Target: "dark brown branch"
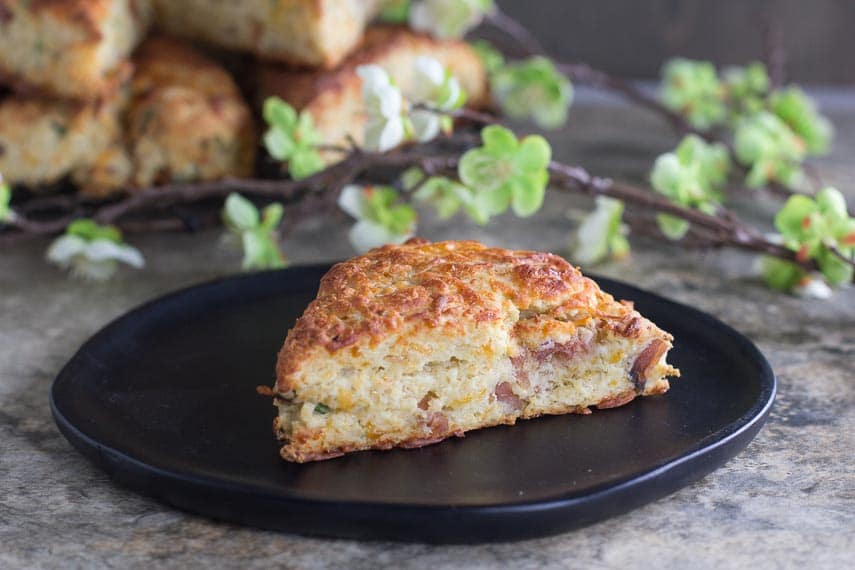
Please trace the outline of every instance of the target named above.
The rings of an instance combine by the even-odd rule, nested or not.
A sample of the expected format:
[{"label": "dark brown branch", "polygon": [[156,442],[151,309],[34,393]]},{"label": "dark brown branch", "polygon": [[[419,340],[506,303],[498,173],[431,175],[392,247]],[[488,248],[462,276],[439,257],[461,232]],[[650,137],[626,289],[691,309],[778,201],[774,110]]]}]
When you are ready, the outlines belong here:
[{"label": "dark brown branch", "polygon": [[779,88],[785,85],[787,56],[784,46],[784,36],[780,18],[774,11],[769,11],[765,14],[764,31],[764,63],[768,71],[770,82],[772,88]]},{"label": "dark brown branch", "polygon": [[546,53],[545,49],[538,39],[526,28],[514,19],[501,10],[498,5],[494,5],[493,9],[487,16],[487,21],[510,37],[528,54],[533,55]]}]

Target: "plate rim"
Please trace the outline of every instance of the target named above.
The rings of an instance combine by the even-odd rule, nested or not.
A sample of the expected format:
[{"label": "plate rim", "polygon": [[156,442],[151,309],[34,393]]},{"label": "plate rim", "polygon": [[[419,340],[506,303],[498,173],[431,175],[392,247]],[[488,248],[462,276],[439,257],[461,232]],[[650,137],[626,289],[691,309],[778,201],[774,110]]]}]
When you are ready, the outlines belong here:
[{"label": "plate rim", "polygon": [[[273,493],[248,483],[235,482],[224,478],[165,468],[143,461],[124,451],[105,444],[73,423],[63,412],[56,398],[58,385],[75,380],[73,368],[92,345],[97,345],[115,327],[156,305],[171,302],[200,290],[217,288],[227,284],[255,283],[260,285],[268,281],[283,286],[282,275],[296,272],[321,275],[336,262],[299,265],[283,269],[220,277],[184,287],[143,302],[112,319],[84,342],[61,368],[51,384],[49,398],[51,413],[59,430],[75,449],[109,474],[111,479],[135,491],[155,498],[171,506],[206,516],[212,515],[179,505],[162,497],[118,480],[118,470],[130,470],[174,484],[183,484],[304,508],[337,508],[363,510],[405,511],[413,515],[427,517],[452,511],[460,515],[516,515],[537,512],[562,512],[580,504],[602,501],[636,487],[644,487],[680,469],[697,463],[706,457],[724,453],[724,457],[681,484],[671,485],[654,496],[619,511],[624,512],[666,496],[704,477],[744,449],[762,428],[776,399],[778,382],[771,365],[753,341],[726,323],[703,311],[619,280],[585,273],[607,291],[613,285],[623,288],[632,296],[639,293],[653,301],[672,305],[714,325],[738,343],[750,359],[760,364],[758,375],[760,386],[758,397],[747,411],[718,431],[697,440],[689,450],[647,469],[611,482],[606,482],[586,491],[512,502],[452,505],[321,498],[296,495],[286,489],[279,493]],[[565,529],[519,537],[527,538],[560,532],[576,526],[570,525]],[[327,536],[349,536],[338,532],[320,533]],[[612,517],[614,513],[605,515],[596,520]]]}]

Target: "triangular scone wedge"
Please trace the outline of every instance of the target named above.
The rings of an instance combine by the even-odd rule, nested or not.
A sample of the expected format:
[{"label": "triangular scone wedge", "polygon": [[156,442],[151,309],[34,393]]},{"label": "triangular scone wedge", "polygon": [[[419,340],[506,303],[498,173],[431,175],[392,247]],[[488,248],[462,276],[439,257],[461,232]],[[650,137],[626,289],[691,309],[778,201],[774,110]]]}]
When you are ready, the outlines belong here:
[{"label": "triangular scone wedge", "polygon": [[403,245],[383,247],[335,266],[322,279],[318,295],[289,333],[278,358],[275,403],[279,410],[274,426],[285,460],[303,462],[329,458],[358,450],[424,446],[471,430],[548,414],[589,413],[589,407],[607,408],[623,405],[639,395],[661,394],[669,388],[667,376],[680,373],[665,362],[673,338],[636,312],[630,302],[615,300],[563,259],[553,254],[490,248],[476,242],[428,242],[415,238]]}]

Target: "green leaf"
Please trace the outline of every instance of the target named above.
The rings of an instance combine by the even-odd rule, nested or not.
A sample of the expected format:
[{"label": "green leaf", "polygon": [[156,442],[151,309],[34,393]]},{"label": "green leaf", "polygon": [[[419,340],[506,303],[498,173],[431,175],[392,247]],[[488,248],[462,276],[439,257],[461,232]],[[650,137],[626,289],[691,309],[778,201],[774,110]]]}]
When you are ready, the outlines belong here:
[{"label": "green leaf", "polygon": [[792,263],[775,257],[767,256],[761,257],[761,269],[764,280],[771,288],[782,291],[789,292],[807,275],[799,266]]},{"label": "green leaf", "polygon": [[262,218],[260,227],[268,232],[271,232],[276,230],[282,218],[284,211],[284,207],[278,203],[274,203],[265,207],[262,213]]},{"label": "green leaf", "polygon": [[512,131],[502,126],[496,125],[491,125],[484,128],[481,134],[484,147],[488,150],[495,156],[501,156],[508,155],[516,150],[519,144],[516,137]]},{"label": "green leaf", "polygon": [[841,220],[849,218],[846,202],[842,193],[835,188],[829,187],[825,187],[817,194],[816,203],[818,210],[821,214],[831,220]]},{"label": "green leaf", "polygon": [[718,77],[715,67],[711,63],[680,58],[676,58],[667,62],[663,68],[663,79],[660,98],[667,107],[680,113],[696,128],[706,130],[723,122],[727,114],[724,98],[726,92]]},{"label": "green leaf", "polygon": [[231,193],[227,198],[225,202],[224,213],[224,218],[227,225],[235,229],[242,231],[256,228],[259,224],[259,212],[253,203],[237,193]]},{"label": "green leaf", "polygon": [[789,87],[789,88],[773,92],[769,99],[769,104],[772,112],[785,122],[801,139],[805,144],[807,152],[814,155],[826,153],[833,137],[833,129],[831,123],[819,113],[811,99],[799,87]]},{"label": "green leaf", "polygon": [[604,260],[608,257],[619,258],[626,256],[629,252],[630,246],[628,241],[623,235],[622,215],[624,210],[624,204],[617,200],[598,196],[595,209],[584,217],[577,229],[572,254],[574,261],[584,265],[593,264]]},{"label": "green leaf", "polygon": [[503,185],[494,190],[477,192],[474,200],[474,204],[478,211],[484,215],[490,217],[504,213],[510,207],[512,196],[512,187],[508,183]]},{"label": "green leaf", "polygon": [[378,17],[382,21],[401,24],[406,22],[409,14],[411,2],[410,0],[384,0],[381,5],[382,6]]},{"label": "green leaf", "polygon": [[557,128],[566,122],[568,110],[572,100],[573,91],[571,82],[556,69],[552,61],[542,56],[536,56],[526,60],[507,64],[495,70],[491,76],[491,88],[497,101],[507,115],[516,119],[532,119],[542,128]]},{"label": "green leaf", "polygon": [[851,282],[853,278],[853,267],[829,249],[824,246],[819,252],[816,259],[821,272],[830,286],[837,286]]},{"label": "green leaf", "polygon": [[505,63],[505,59],[501,52],[495,49],[492,44],[485,40],[481,39],[469,43],[470,45],[479,56],[485,68],[490,75],[502,67]]},{"label": "green leaf", "polygon": [[66,230],[66,235],[72,235],[80,237],[87,241],[102,239],[117,243],[122,243],[122,235],[119,229],[111,225],[101,225],[90,219],[77,219],[70,224]]},{"label": "green leaf", "polygon": [[690,227],[690,223],[683,219],[666,214],[658,214],[656,219],[659,227],[662,232],[668,239],[676,241],[682,239],[688,231]]},{"label": "green leaf", "polygon": [[271,126],[281,129],[286,132],[290,132],[296,128],[297,120],[297,112],[293,107],[278,97],[273,96],[266,99],[263,106],[263,116],[266,123]]},{"label": "green leaf", "polygon": [[523,138],[514,156],[514,167],[522,171],[536,171],[545,169],[548,165],[551,159],[551,148],[548,142],[542,136],[536,135],[533,135]]},{"label": "green leaf", "polygon": [[535,175],[514,178],[510,183],[512,198],[511,205],[515,214],[520,217],[527,217],[532,215],[540,209],[544,200],[546,181],[543,177],[539,177]]},{"label": "green leaf", "polygon": [[551,149],[545,138],[538,136],[528,136],[519,142],[511,131],[501,126],[489,126],[482,130],[484,146],[467,151],[462,157],[458,167],[458,173],[461,180],[473,193],[474,197],[467,212],[478,212],[477,218],[482,219],[503,213],[512,205],[515,213],[522,217],[531,215],[541,207],[549,177],[547,168],[551,157]]},{"label": "green leaf", "polygon": [[301,180],[306,178],[324,169],[325,162],[318,152],[311,148],[300,148],[294,153],[289,162],[289,170],[294,179]]},{"label": "green leaf", "polygon": [[281,160],[286,160],[290,159],[296,148],[296,144],[291,137],[281,130],[276,128],[271,128],[265,133],[263,141],[266,149],[272,157]]},{"label": "green leaf", "polygon": [[612,253],[612,257],[616,259],[621,259],[627,256],[630,251],[630,244],[627,238],[622,235],[619,234],[611,236],[609,243],[609,247]]},{"label": "green leaf", "polygon": [[[477,192],[492,192],[502,185],[510,172],[510,167],[506,165],[504,160],[497,157],[483,148],[476,148],[468,151],[462,156],[458,166],[458,173],[462,182]],[[504,170],[505,176],[502,175]]]},{"label": "green leaf", "polygon": [[751,187],[756,187],[772,181],[777,181],[792,187],[801,180],[801,169],[799,165],[805,155],[805,146],[801,139],[780,118],[766,111],[761,111],[741,120],[737,126],[734,137],[734,151],[739,161],[750,169],[745,183]]},{"label": "green leaf", "polygon": [[14,214],[10,206],[12,194],[11,188],[7,184],[3,183],[2,175],[0,175],[0,223],[6,223],[13,220]]},{"label": "green leaf", "polygon": [[809,197],[802,195],[792,195],[775,216],[774,224],[777,230],[786,237],[792,237],[801,236],[805,222],[817,209],[816,203]]}]

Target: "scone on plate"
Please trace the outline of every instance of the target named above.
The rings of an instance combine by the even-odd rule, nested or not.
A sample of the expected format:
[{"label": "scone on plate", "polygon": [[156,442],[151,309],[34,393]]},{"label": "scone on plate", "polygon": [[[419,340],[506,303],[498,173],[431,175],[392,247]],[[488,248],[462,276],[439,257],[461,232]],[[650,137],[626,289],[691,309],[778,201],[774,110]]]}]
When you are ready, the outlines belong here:
[{"label": "scone on plate", "polygon": [[150,0],[0,0],[0,82],[50,95],[79,99],[101,98],[116,89],[130,72],[127,57],[146,32],[151,19]]},{"label": "scone on plate", "polygon": [[278,358],[273,396],[278,412],[273,429],[283,444],[281,457],[297,463],[325,459],[357,450],[423,446],[476,429],[548,414],[589,413],[589,407],[608,408],[626,404],[639,395],[661,394],[669,389],[668,377],[680,374],[665,361],[673,338],[634,310],[631,302],[617,301],[558,255],[490,248],[476,242],[428,242],[414,238],[403,245],[382,247],[333,267],[322,279],[318,295],[288,334]]},{"label": "scone on plate", "polygon": [[[414,86],[415,62],[419,56],[429,56],[435,58],[459,80],[468,97],[467,106],[476,107],[486,104],[488,97],[487,75],[480,57],[465,41],[439,40],[399,26],[375,26],[367,30],[361,46],[335,70],[301,70],[274,64],[264,64],[259,71],[258,88],[261,101],[271,96],[278,96],[296,108],[310,112],[324,144],[345,145],[349,136],[361,145],[364,137],[365,117],[361,91],[361,79],[355,71],[360,65],[375,64],[385,69],[396,82],[405,96],[411,95]],[[341,153],[330,153],[326,158],[331,161],[341,157]]]},{"label": "scone on plate", "polygon": [[381,0],[252,0],[234,1],[212,0],[154,0],[158,26],[170,33],[208,42],[222,47],[250,52],[267,59],[307,66],[330,68],[338,64],[359,41],[367,22],[376,14]]}]

